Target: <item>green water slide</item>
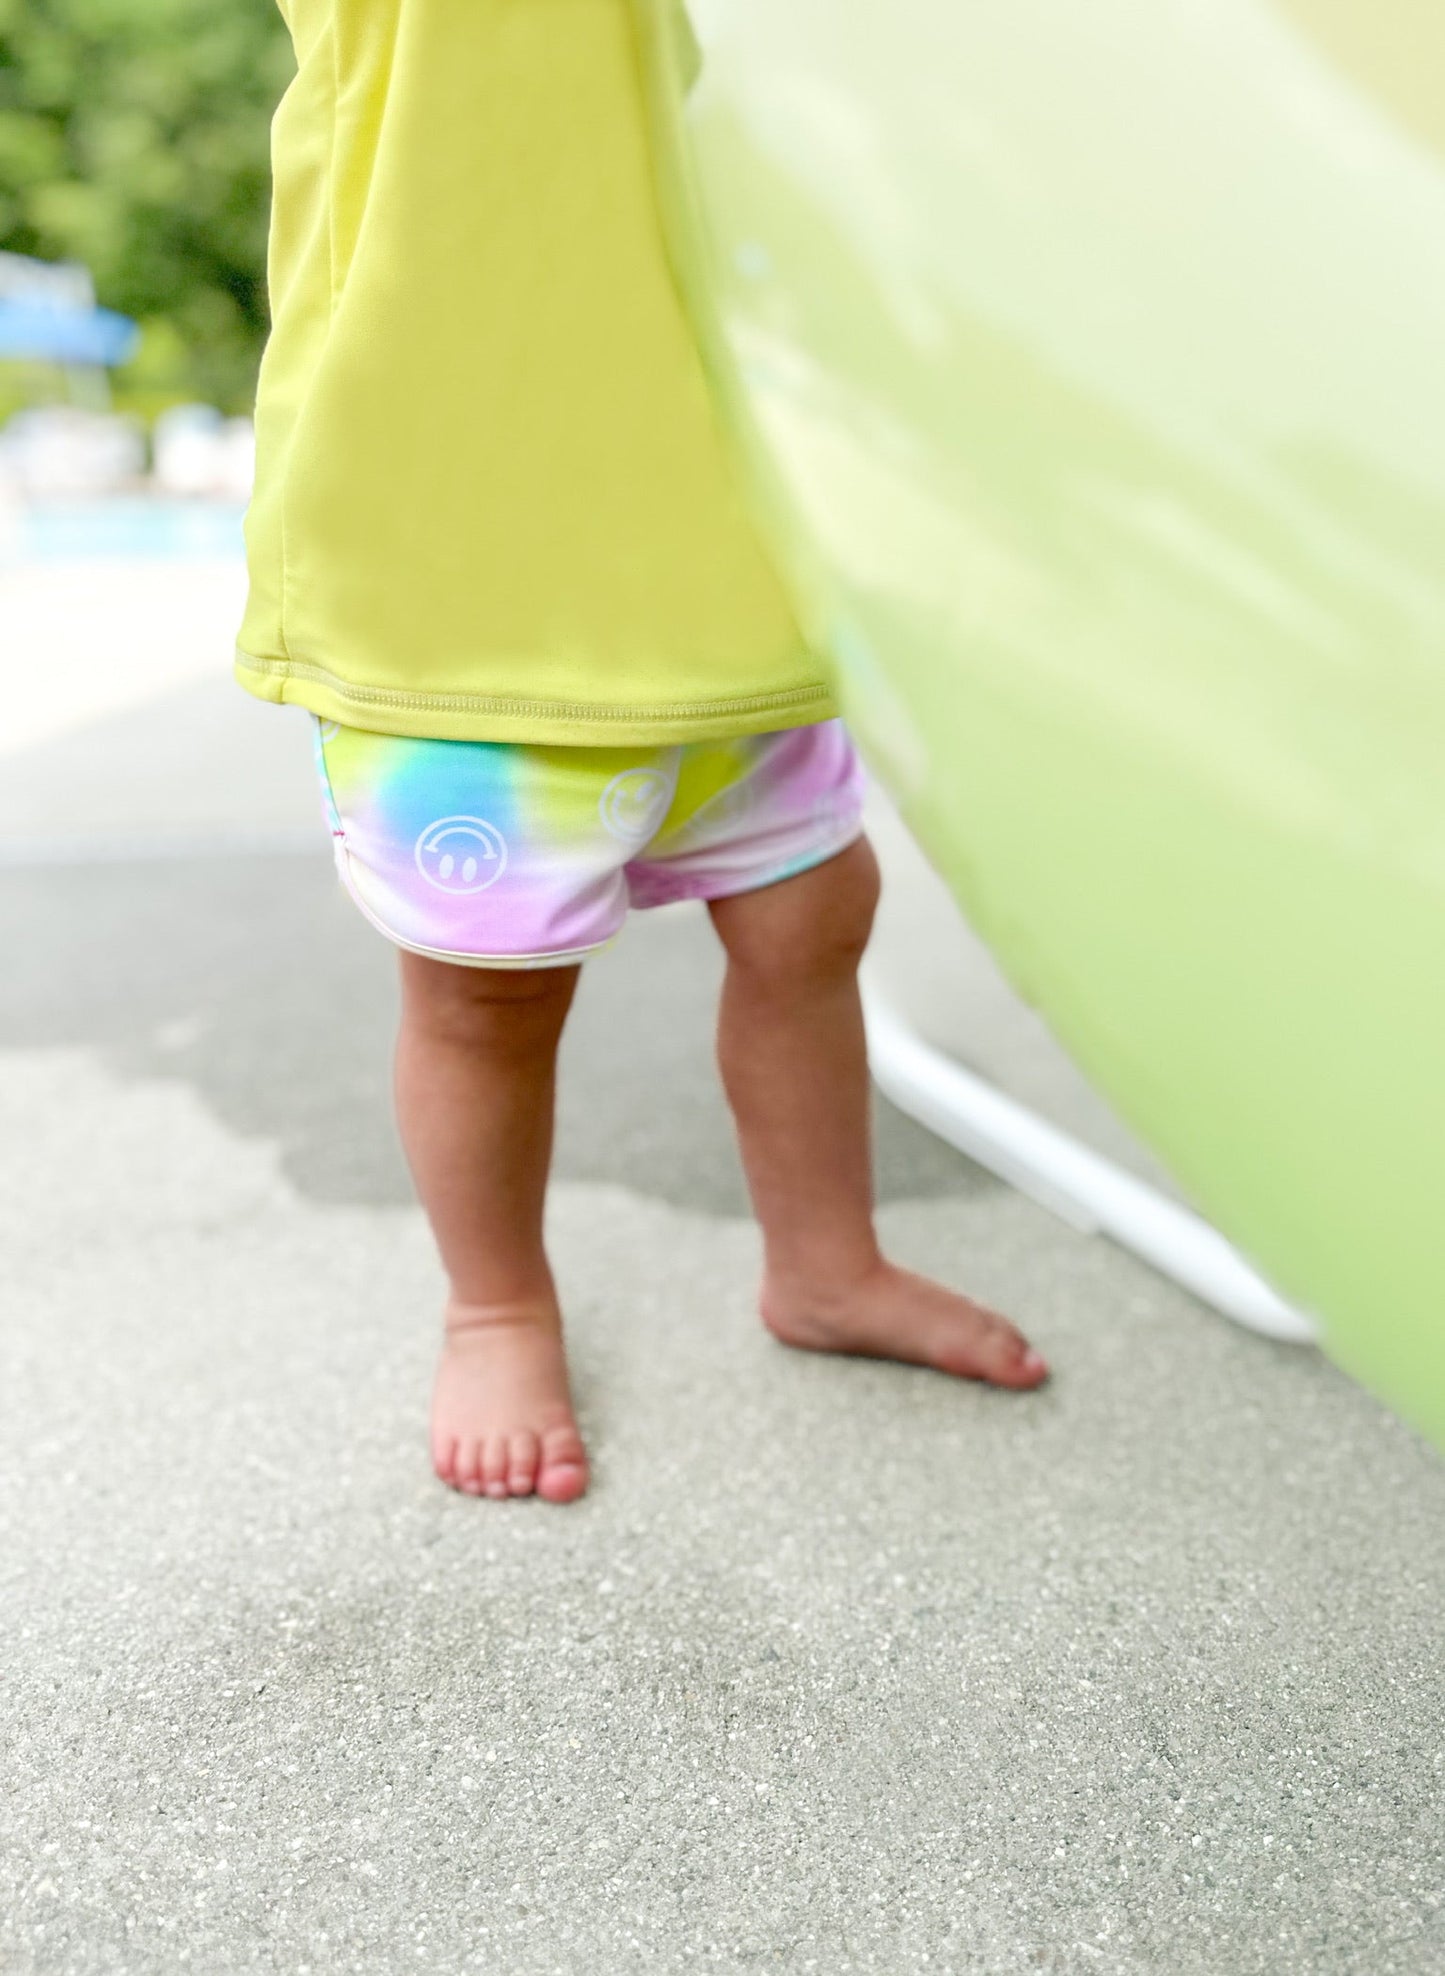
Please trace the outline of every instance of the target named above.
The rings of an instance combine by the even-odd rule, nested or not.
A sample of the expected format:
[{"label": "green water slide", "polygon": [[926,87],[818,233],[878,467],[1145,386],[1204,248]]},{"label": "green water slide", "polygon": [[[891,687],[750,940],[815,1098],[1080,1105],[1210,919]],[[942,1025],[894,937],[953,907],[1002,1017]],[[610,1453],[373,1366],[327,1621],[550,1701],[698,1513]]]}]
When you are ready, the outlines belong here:
[{"label": "green water slide", "polygon": [[1213,1223],[1319,1323],[1336,1360],[1445,1441],[1445,83],[1445,12],[1432,0],[1089,0],[637,0],[657,114],[662,194],[677,266],[767,524],[815,632],[835,657],[851,720],[913,829],[1013,981]]}]

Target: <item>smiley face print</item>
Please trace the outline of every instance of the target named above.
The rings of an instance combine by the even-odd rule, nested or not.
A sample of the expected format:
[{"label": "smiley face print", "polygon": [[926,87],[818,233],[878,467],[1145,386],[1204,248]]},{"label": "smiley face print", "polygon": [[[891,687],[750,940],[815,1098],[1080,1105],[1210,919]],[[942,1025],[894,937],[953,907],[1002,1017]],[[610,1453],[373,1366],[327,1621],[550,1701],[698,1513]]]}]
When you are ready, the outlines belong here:
[{"label": "smiley face print", "polygon": [[468,816],[451,816],[432,823],[418,838],[414,852],[417,869],[428,884],[445,893],[464,895],[480,893],[496,883],[507,866],[507,846],[500,833],[486,820]]},{"label": "smiley face print", "polygon": [[604,826],[612,837],[625,844],[640,846],[654,835],[665,817],[672,799],[672,782],[660,769],[644,766],[629,769],[613,777],[602,792],[599,808]]}]

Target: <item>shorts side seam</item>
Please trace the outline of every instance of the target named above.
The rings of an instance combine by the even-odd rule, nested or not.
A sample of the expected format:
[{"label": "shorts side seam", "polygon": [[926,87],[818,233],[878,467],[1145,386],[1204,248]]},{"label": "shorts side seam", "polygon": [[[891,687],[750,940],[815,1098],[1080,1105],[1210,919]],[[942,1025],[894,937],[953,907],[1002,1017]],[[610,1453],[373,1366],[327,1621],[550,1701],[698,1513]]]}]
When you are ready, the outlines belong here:
[{"label": "shorts side seam", "polygon": [[325,753],[325,722],[313,712],[310,716],[313,733],[313,755],[322,790],[324,812],[334,844],[344,840],[344,825],[336,799],[328,762]]}]

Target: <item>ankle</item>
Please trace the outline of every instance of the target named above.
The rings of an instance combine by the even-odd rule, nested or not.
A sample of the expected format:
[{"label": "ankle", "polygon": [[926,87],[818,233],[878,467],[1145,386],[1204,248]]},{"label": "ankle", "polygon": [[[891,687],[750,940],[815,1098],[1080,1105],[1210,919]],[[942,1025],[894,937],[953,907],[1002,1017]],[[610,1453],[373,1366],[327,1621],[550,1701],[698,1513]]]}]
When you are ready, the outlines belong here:
[{"label": "ankle", "polygon": [[560,1331],[561,1319],[555,1296],[549,1290],[525,1297],[481,1301],[463,1299],[453,1295],[448,1299],[444,1313],[444,1337],[447,1342],[457,1342],[499,1331],[530,1329]]},{"label": "ankle", "polygon": [[851,1305],[887,1272],[889,1265],[876,1247],[847,1256],[793,1257],[781,1262],[770,1258],[765,1265],[762,1290],[763,1310],[827,1314]]}]

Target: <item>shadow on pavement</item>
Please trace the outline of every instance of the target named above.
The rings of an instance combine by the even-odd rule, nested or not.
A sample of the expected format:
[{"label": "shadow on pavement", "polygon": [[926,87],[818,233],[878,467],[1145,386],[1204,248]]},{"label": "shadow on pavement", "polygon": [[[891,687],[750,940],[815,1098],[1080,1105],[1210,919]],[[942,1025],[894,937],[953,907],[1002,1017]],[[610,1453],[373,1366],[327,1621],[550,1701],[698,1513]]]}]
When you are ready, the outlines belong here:
[{"label": "shadow on pavement", "polygon": [[[94,1047],[126,1076],[185,1080],[232,1131],[279,1143],[286,1175],[302,1195],[329,1204],[407,1203],[413,1196],[391,1123],[388,1085],[396,997],[391,953],[345,899],[323,857],[225,857],[144,863],[36,866],[0,872],[0,924],[7,961],[0,983],[0,1048]],[[745,1215],[747,1201],[713,1063],[711,1030],[721,962],[703,914],[636,915],[620,945],[588,966],[564,1047],[557,1157],[559,1178],[620,1184],[674,1205],[719,1215]],[[883,1201],[975,1195],[996,1183],[880,1100],[875,1108],[879,1194]]]}]

